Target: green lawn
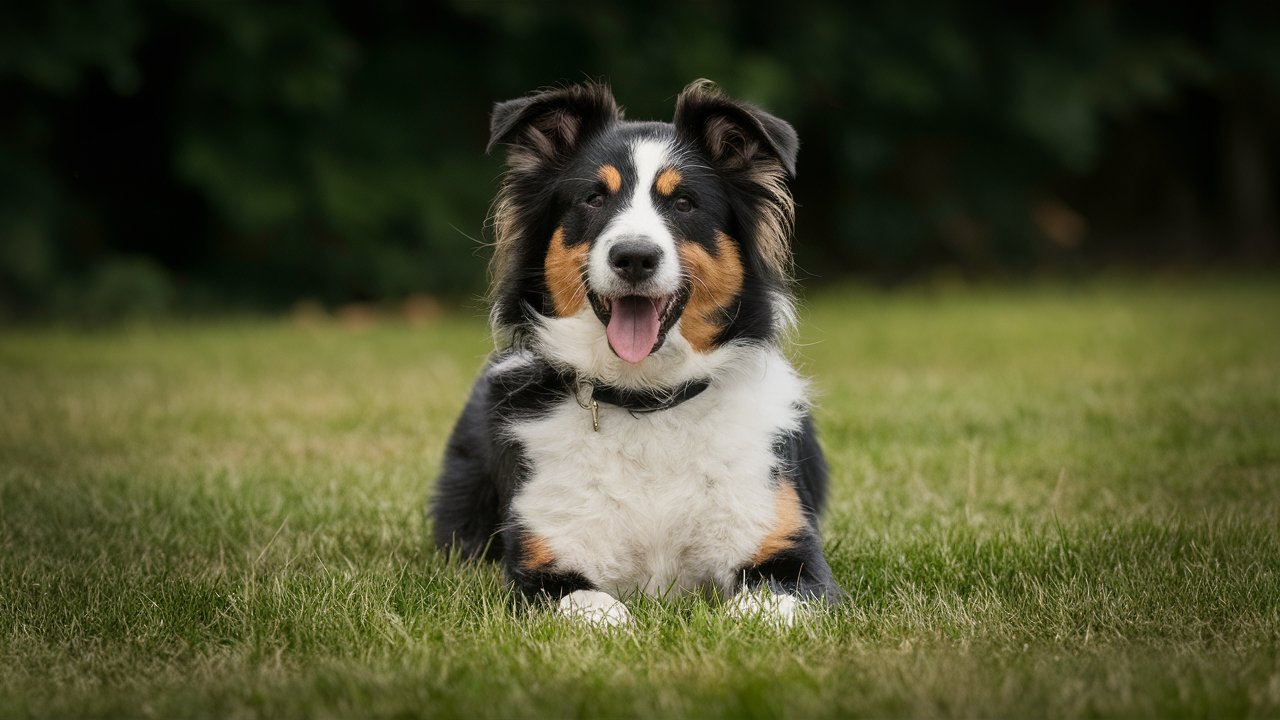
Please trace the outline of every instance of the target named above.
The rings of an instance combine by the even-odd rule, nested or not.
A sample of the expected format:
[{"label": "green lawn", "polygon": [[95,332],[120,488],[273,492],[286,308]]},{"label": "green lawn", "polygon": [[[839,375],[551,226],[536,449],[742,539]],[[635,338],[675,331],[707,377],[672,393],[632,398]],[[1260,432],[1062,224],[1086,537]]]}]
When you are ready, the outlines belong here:
[{"label": "green lawn", "polygon": [[273,321],[234,321],[93,332],[8,329],[0,337],[0,716],[312,717],[389,716],[815,717],[820,716],[1280,716],[1280,284],[1275,277],[1111,281],[1041,287],[824,293],[807,301],[794,356],[814,379],[835,488],[824,528],[829,557],[851,601],[787,631],[729,621],[702,600],[635,604],[638,624],[632,632],[599,633],[512,608],[496,568],[445,564],[427,545],[423,511],[447,432],[488,346],[481,321],[459,315],[421,329],[391,322],[365,331]]}]

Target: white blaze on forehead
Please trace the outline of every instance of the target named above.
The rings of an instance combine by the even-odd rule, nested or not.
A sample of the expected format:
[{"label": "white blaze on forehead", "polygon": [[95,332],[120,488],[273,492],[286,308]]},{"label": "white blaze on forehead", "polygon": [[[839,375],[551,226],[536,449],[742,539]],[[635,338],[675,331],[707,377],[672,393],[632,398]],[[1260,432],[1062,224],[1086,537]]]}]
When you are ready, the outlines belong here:
[{"label": "white blaze on forehead", "polygon": [[632,207],[642,203],[652,207],[650,190],[653,188],[657,175],[669,162],[670,146],[664,142],[649,140],[640,140],[633,147],[633,160],[636,170],[637,182],[632,199]]},{"label": "white blaze on forehead", "polygon": [[608,252],[614,244],[624,238],[645,239],[658,245],[663,253],[657,272],[651,282],[656,294],[671,294],[679,288],[680,275],[675,240],[663,217],[653,203],[652,190],[659,172],[671,164],[672,148],[667,141],[643,139],[632,144],[632,163],[636,172],[636,182],[628,202],[610,222],[592,248],[589,262],[588,279],[593,291],[611,296],[622,290],[608,263]]}]

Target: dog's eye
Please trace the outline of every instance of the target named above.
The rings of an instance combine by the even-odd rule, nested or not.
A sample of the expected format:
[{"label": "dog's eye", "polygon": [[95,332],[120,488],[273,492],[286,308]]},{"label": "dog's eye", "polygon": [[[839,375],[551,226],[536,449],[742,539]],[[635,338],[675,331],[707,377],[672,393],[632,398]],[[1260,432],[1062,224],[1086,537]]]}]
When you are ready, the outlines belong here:
[{"label": "dog's eye", "polygon": [[598,193],[594,193],[586,198],[585,203],[588,207],[595,208],[601,208],[604,204],[604,196]]},{"label": "dog's eye", "polygon": [[677,211],[683,213],[687,213],[692,211],[694,206],[691,200],[685,196],[680,196],[675,201],[674,206]]}]

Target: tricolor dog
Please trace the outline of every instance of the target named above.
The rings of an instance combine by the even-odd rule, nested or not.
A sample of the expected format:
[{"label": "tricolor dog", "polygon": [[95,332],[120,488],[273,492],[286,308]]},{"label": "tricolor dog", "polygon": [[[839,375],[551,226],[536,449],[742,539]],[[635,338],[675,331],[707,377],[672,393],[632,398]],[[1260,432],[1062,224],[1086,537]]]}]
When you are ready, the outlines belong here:
[{"label": "tricolor dog", "polygon": [[672,123],[627,121],[607,87],[589,82],[496,104],[492,114],[489,148],[505,147],[508,168],[494,206],[491,321],[499,346],[477,381],[447,445],[443,471],[430,507],[436,543],[444,550],[502,561],[509,579],[528,599],[552,603],[567,615],[601,623],[628,623],[627,597],[696,591],[720,597],[731,615],[762,613],[785,624],[807,605],[840,596],[822,551],[818,525],[828,477],[811,418],[805,383],[780,350],[780,337],[793,323],[789,242],[795,207],[786,183],[794,174],[799,141],[791,125],[700,80],[679,94]]}]

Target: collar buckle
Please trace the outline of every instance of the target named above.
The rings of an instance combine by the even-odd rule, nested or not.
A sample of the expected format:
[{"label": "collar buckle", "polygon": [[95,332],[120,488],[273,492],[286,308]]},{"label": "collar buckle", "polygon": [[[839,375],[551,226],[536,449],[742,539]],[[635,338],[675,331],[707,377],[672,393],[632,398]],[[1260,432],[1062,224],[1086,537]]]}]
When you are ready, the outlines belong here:
[{"label": "collar buckle", "polygon": [[593,432],[599,432],[599,406],[594,396],[595,392],[595,386],[584,380],[579,380],[575,389],[575,399],[581,407],[590,411],[592,419]]}]

